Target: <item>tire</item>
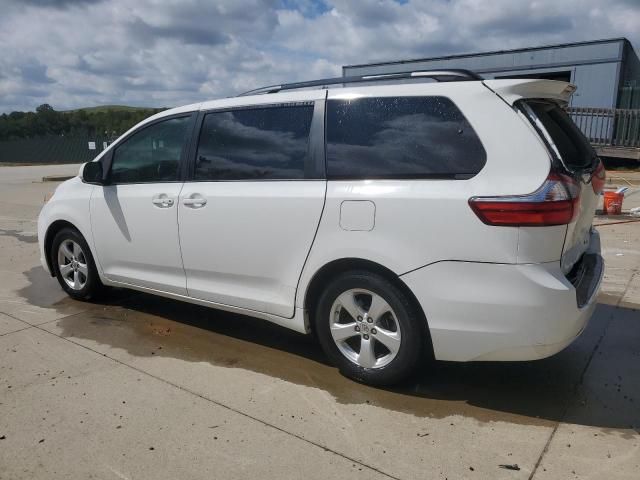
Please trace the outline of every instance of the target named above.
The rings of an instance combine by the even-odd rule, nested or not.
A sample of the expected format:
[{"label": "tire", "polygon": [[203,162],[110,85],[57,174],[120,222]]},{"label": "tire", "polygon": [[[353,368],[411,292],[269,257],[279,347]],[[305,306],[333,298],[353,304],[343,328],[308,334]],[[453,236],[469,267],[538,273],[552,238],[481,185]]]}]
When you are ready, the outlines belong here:
[{"label": "tire", "polygon": [[357,381],[371,385],[380,386],[395,384],[407,379],[415,370],[419,362],[425,358],[426,346],[430,340],[427,327],[422,315],[413,301],[394,284],[381,275],[368,271],[356,270],[343,273],[333,279],[319,297],[314,317],[315,332],[322,347],[331,362],[338,367],[342,374]]},{"label": "tire", "polygon": [[56,277],[63,290],[71,297],[77,300],[86,301],[96,299],[106,289],[101,282],[90,250],[84,238],[77,230],[70,228],[64,228],[57,233],[53,240],[50,255],[51,262]]}]

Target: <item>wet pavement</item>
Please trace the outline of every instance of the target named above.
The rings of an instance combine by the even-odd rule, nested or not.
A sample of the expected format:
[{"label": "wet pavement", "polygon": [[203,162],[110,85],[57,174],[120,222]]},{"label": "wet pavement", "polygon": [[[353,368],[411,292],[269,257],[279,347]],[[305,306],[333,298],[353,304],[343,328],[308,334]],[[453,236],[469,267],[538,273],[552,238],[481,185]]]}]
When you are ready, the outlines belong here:
[{"label": "wet pavement", "polygon": [[39,182],[45,167],[5,167],[0,169],[0,418],[0,479],[29,478],[449,478],[524,479],[607,478],[638,479],[640,472],[640,223],[600,226],[607,269],[604,288],[595,315],[583,335],[564,352],[537,362],[473,363],[435,362],[404,384],[391,389],[375,389],[346,380],[327,361],[314,339],[259,320],[126,290],[114,290],[106,300],[91,304],[71,301],[39,265],[34,221],[45,194],[57,184]]}]

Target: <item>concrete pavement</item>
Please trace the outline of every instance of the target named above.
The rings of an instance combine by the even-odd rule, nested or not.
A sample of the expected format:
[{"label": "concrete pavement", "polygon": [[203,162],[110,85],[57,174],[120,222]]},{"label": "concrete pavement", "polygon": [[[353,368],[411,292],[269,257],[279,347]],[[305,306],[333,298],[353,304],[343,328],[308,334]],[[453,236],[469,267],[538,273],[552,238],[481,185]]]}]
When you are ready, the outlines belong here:
[{"label": "concrete pavement", "polygon": [[[429,367],[411,385],[385,390],[366,387],[343,378],[326,360],[312,339],[254,319],[133,292],[116,291],[109,301],[93,304],[71,301],[39,265],[34,222],[44,197],[57,184],[39,182],[43,175],[66,173],[62,167],[51,173],[44,167],[2,167],[0,175],[0,479],[33,478],[366,478],[453,478],[495,479],[638,478],[640,463],[640,222],[600,226],[607,266],[604,291],[592,322],[577,342],[553,358],[535,362],[462,364],[439,362]],[[65,166],[73,174],[78,166]]]}]

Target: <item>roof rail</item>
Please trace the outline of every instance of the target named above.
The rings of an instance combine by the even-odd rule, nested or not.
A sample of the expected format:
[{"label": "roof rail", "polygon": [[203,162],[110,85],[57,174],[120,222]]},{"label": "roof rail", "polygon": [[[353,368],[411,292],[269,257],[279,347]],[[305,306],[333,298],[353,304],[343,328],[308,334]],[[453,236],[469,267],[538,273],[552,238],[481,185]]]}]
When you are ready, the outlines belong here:
[{"label": "roof rail", "polygon": [[430,78],[439,82],[448,81],[465,81],[484,80],[481,76],[471,71],[462,69],[448,69],[446,70],[432,70],[401,72],[384,74],[376,74],[339,77],[315,80],[263,87],[242,93],[238,96],[256,95],[260,94],[275,93],[285,90],[289,90],[313,87],[319,87],[324,88],[329,85],[348,84],[392,80],[396,80],[416,78]]}]

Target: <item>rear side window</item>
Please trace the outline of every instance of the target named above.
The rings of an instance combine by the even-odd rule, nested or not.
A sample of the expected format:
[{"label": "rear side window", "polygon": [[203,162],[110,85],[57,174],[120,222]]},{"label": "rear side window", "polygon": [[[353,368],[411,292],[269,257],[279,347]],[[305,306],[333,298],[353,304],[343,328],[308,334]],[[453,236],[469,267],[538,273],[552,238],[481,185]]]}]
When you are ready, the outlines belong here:
[{"label": "rear side window", "polygon": [[205,116],[200,136],[195,173],[195,180],[204,181],[281,179],[302,179],[305,175],[305,167],[309,154],[309,137],[313,112],[313,104],[307,105],[283,106],[246,109],[210,113]]},{"label": "rear side window", "polygon": [[329,179],[410,178],[470,178],[482,169],[486,161],[486,154],[480,140],[462,113],[451,100],[445,97],[393,97],[363,98],[352,100],[329,100],[327,104],[327,171]]},{"label": "rear side window", "polygon": [[550,102],[534,101],[525,102],[540,121],[551,138],[557,149],[565,165],[570,168],[583,168],[590,167],[596,154],[589,142],[565,111],[559,105]]}]

